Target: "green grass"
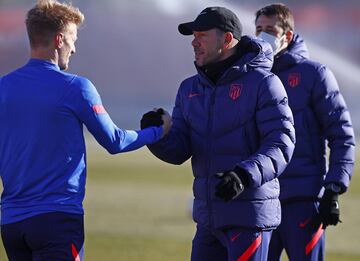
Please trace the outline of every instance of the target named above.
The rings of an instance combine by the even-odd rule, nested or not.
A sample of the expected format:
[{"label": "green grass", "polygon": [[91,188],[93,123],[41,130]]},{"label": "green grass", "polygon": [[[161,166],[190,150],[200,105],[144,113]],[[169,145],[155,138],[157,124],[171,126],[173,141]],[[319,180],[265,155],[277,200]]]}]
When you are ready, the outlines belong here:
[{"label": "green grass", "polygon": [[[161,162],[149,153],[146,148],[138,151],[119,155],[111,156],[90,141],[88,155],[88,163],[87,194],[84,202],[86,235],[85,248],[85,261],[92,261],[122,260],[131,261],[143,260],[156,261],[182,261],[190,259],[191,242],[195,227],[189,212],[189,207],[192,196],[192,181],[191,168],[189,162],[181,166],[174,166]],[[326,260],[342,261],[360,260],[360,229],[358,225],[360,209],[360,178],[355,174],[349,192],[340,199],[343,223],[336,227],[330,227],[327,231]],[[3,250],[0,246],[0,261],[7,260]]]},{"label": "green grass", "polygon": [[95,260],[95,257],[103,257],[103,260],[153,260],[166,261],[171,260],[180,261],[189,260],[190,254],[190,241],[180,240],[166,240],[166,238],[159,239],[150,237],[139,237],[128,235],[112,235],[96,233],[97,234],[87,233],[87,260]]}]

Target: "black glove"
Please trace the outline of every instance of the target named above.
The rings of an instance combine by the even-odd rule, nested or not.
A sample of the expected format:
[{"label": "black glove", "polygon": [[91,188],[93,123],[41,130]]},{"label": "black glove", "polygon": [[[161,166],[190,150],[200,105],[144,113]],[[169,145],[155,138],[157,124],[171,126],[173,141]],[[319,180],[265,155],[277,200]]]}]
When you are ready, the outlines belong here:
[{"label": "black glove", "polygon": [[317,230],[319,227],[322,222],[322,228],[324,229],[329,225],[336,225],[340,222],[342,221],[338,218],[340,218],[340,214],[338,198],[338,193],[334,192],[331,190],[326,189],[323,196],[320,200],[319,209],[318,207],[319,212],[316,216],[312,218],[309,228],[313,230]]},{"label": "black glove", "polygon": [[323,196],[320,201],[319,209],[319,213],[321,220],[323,224],[323,229],[325,229],[328,225],[332,225],[336,226],[340,220],[339,218],[340,216],[340,212],[338,198],[338,193],[336,193],[330,190],[326,189]]},{"label": "black glove", "polygon": [[216,185],[216,190],[215,195],[218,197],[227,201],[237,198],[244,190],[246,185],[247,187],[248,185],[248,179],[247,175],[244,170],[240,169],[237,169],[233,170],[220,173],[217,173],[216,176],[221,180],[217,186]]},{"label": "black glove", "polygon": [[159,126],[163,125],[162,114],[163,116],[164,112],[162,108],[161,108],[156,111],[150,111],[144,114],[140,122],[141,129],[144,129],[148,127],[155,126]]}]

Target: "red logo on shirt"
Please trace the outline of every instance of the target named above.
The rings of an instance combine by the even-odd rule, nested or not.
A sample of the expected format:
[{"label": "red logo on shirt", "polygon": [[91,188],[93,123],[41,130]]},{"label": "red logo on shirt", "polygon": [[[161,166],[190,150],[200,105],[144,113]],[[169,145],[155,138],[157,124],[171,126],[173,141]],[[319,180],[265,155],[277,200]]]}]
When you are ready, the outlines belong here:
[{"label": "red logo on shirt", "polygon": [[290,73],[288,77],[288,82],[289,86],[293,88],[299,85],[300,83],[301,76],[300,73]]},{"label": "red logo on shirt", "polygon": [[93,109],[95,113],[99,114],[103,114],[107,113],[104,107],[102,107],[104,106],[100,104],[98,105],[93,105],[92,108]]},{"label": "red logo on shirt", "polygon": [[241,93],[243,87],[242,84],[233,84],[230,86],[229,97],[234,100],[235,100],[240,97]]}]

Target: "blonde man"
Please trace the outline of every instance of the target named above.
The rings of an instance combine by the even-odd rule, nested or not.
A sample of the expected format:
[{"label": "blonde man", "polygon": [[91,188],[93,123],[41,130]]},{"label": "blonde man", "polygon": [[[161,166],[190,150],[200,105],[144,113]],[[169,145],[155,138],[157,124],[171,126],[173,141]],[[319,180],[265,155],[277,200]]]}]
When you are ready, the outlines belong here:
[{"label": "blonde man", "polygon": [[68,67],[70,56],[75,53],[75,43],[77,39],[77,30],[84,20],[84,15],[76,8],[71,5],[51,0],[40,0],[27,14],[26,23],[31,49],[31,58],[27,64],[0,79],[0,118],[2,122],[0,130],[0,174],[3,184],[3,191],[1,199],[1,234],[8,258],[12,261],[43,260],[82,260],[84,236],[83,213],[82,203],[85,192],[86,166],[86,153],[83,132],[84,124],[100,144],[112,154],[133,150],[157,141],[169,131],[170,119],[168,114],[163,114],[161,121],[162,125],[158,127],[150,127],[140,131],[129,131],[118,128],[112,121],[103,106],[99,95],[93,84],[86,78],[63,72]]}]

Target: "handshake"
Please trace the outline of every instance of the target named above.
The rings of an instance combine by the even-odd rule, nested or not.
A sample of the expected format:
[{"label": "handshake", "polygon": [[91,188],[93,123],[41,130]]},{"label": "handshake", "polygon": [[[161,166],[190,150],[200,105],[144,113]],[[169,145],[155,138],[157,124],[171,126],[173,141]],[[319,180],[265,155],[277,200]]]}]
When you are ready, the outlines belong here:
[{"label": "handshake", "polygon": [[143,115],[141,120],[140,123],[141,129],[143,129],[154,126],[163,126],[163,133],[162,137],[166,136],[168,133],[170,129],[172,124],[171,117],[167,111],[161,108],[154,108],[154,110],[148,112]]}]

